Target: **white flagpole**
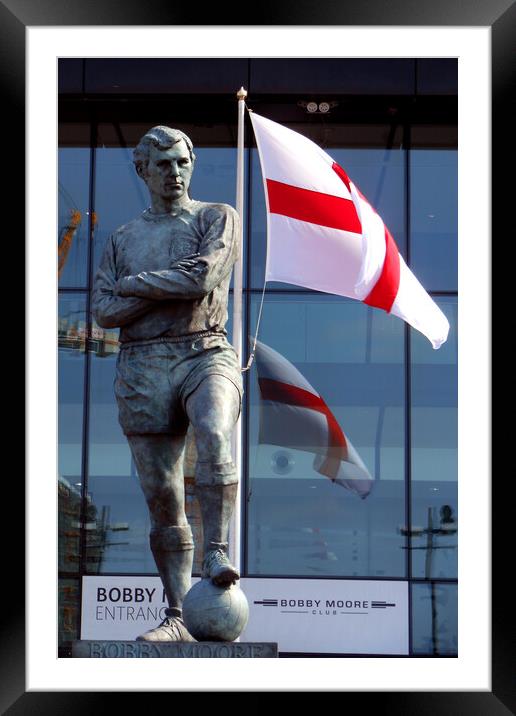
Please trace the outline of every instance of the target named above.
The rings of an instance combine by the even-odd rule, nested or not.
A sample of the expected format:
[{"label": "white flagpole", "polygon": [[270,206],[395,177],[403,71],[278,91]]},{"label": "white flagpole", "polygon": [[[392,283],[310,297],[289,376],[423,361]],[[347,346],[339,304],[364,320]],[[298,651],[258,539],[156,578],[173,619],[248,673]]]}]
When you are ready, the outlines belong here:
[{"label": "white flagpole", "polygon": [[[240,246],[240,255],[234,266],[233,281],[233,335],[232,342],[242,368],[243,353],[242,348],[242,330],[243,316],[242,307],[243,261],[242,257],[243,251],[244,197],[244,127],[246,90],[242,86],[237,93],[238,103],[237,175],[236,180],[236,209],[240,217],[240,234],[238,238]],[[233,515],[229,549],[234,564],[240,571],[241,567],[241,497],[242,469],[241,460],[242,450],[241,427],[241,419],[239,419],[233,432],[232,441],[233,458],[239,480],[239,487]]]}]

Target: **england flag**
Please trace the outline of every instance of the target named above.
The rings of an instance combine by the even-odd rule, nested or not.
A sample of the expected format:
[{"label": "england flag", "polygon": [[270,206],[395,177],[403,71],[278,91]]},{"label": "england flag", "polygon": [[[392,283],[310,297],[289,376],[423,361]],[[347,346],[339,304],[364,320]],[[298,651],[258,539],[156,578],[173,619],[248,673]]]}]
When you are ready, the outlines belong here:
[{"label": "england flag", "polygon": [[324,150],[302,135],[250,111],[260,159],[266,197],[268,225],[268,241],[265,281],[280,281],[355,299],[398,316],[425,335],[437,350],[448,338],[449,324],[444,314],[405,264],[389,231],[379,216],[344,171]]}]

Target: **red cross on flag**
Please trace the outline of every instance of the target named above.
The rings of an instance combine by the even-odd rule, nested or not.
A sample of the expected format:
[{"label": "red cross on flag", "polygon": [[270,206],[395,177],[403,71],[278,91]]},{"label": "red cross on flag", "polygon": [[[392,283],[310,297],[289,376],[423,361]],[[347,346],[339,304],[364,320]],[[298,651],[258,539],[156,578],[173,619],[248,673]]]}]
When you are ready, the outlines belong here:
[{"label": "red cross on flag", "polygon": [[355,299],[398,316],[426,336],[435,348],[439,348],[447,339],[449,327],[446,317],[406,265],[387,227],[345,172],[324,150],[302,135],[250,111],[260,159],[267,205],[268,225],[268,244],[265,280],[284,282]]},{"label": "red cross on flag", "polygon": [[373,479],[359,455],[341,428],[337,420],[323,399],[295,366],[279,353],[261,342],[256,343],[256,358],[260,398],[260,419],[259,442],[315,453],[313,468],[320,473],[365,499],[373,486]]}]

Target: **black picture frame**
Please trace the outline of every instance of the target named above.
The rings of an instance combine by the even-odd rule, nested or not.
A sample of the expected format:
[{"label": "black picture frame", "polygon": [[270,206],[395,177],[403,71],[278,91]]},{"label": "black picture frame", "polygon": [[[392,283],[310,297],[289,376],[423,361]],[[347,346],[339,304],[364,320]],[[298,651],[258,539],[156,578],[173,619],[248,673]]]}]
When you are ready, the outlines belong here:
[{"label": "black picture frame", "polygon": [[[492,29],[492,238],[512,235],[501,225],[511,204],[512,182],[504,179],[507,158],[514,155],[514,134],[509,107],[514,85],[514,38],[516,34],[516,11],[514,0],[469,1],[455,0],[421,0],[414,4],[406,0],[368,0],[361,3],[334,3],[324,0],[316,3],[298,2],[266,3],[254,6],[251,24],[239,8],[203,6],[203,25],[228,25],[455,26],[483,26]],[[25,31],[28,26],[131,25],[199,25],[198,7],[176,6],[162,0],[125,0],[124,4],[111,0],[83,2],[76,0],[5,0],[0,3],[0,77],[7,118],[4,139],[15,130],[19,138],[25,123]],[[492,500],[493,509],[492,562],[493,571],[492,622],[492,691],[404,692],[349,692],[345,696],[347,707],[351,696],[361,698],[361,708],[374,706],[373,698],[381,709],[397,714],[487,714],[495,716],[516,712],[516,693],[513,664],[514,640],[514,619],[503,580],[509,573],[504,555],[512,542],[509,506],[504,487],[493,479]],[[77,714],[101,713],[119,703],[119,693],[25,691],[25,610],[22,595],[25,576],[23,530],[17,525],[17,540],[5,540],[4,567],[5,583],[17,586],[8,593],[9,604],[2,612],[0,703],[1,712],[15,716],[28,713]],[[10,172],[19,171],[18,188],[24,184],[20,141],[5,141],[3,148]],[[10,478],[9,483],[9,505],[24,505],[23,480]],[[25,212],[23,191],[11,196],[9,211],[22,218]],[[132,706],[138,708],[140,693],[130,693]],[[493,433],[492,455],[500,442]],[[493,309],[499,305],[493,292]]]}]

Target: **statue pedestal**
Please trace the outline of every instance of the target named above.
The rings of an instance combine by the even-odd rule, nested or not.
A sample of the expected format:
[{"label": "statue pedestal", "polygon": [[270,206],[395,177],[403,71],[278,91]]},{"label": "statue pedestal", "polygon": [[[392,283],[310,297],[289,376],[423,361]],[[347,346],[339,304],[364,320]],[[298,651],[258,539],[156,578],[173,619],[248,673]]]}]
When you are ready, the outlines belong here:
[{"label": "statue pedestal", "polygon": [[142,641],[87,640],[73,641],[72,648],[72,657],[79,658],[278,658],[277,643],[267,642],[149,642]]}]

